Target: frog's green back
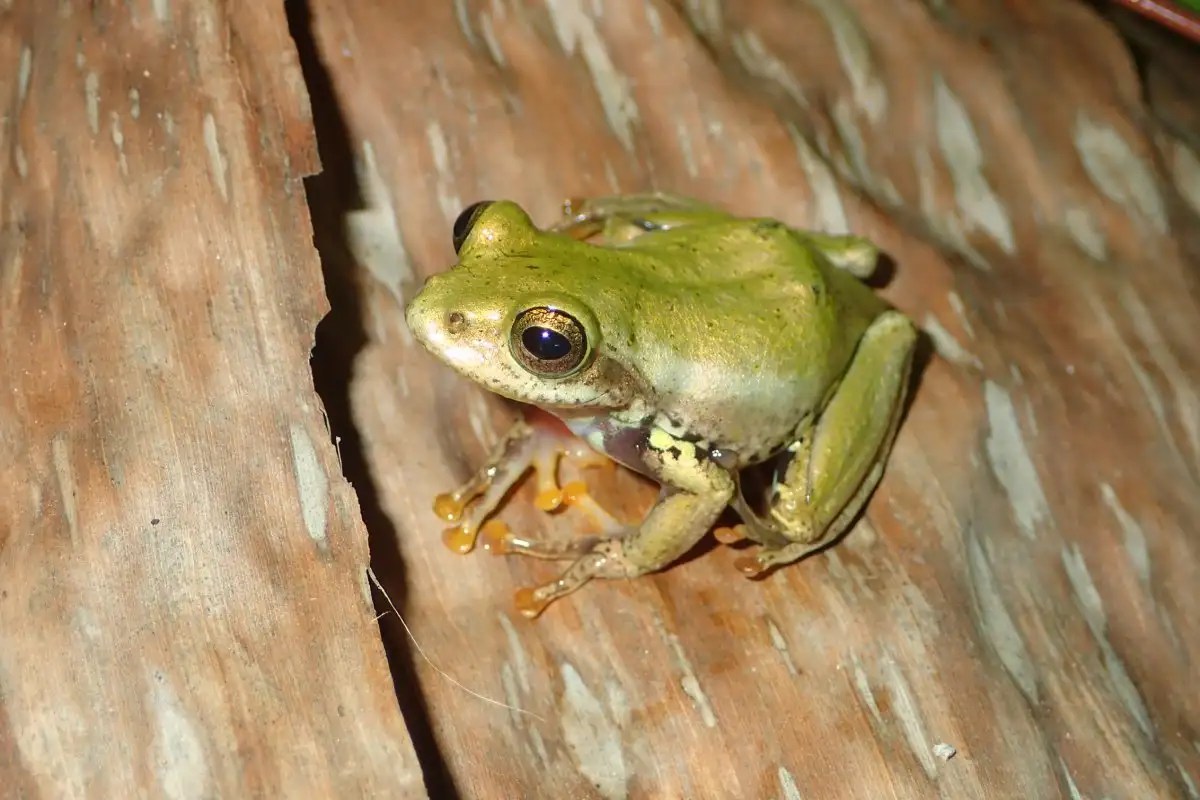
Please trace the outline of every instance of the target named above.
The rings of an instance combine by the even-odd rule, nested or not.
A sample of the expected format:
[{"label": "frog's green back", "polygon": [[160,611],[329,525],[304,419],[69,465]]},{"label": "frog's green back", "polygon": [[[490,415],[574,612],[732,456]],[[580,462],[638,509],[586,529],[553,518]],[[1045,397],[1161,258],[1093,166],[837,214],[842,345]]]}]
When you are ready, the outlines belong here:
[{"label": "frog's green back", "polygon": [[820,404],[849,362],[860,335],[886,305],[855,277],[837,268],[801,234],[773,221],[733,220],[650,233],[618,248],[595,248],[574,278],[595,310],[607,341],[602,345],[615,359],[636,369],[664,407],[685,406],[694,414],[744,414],[764,422],[777,416],[789,418]]},{"label": "frog's green back", "polygon": [[[635,305],[644,310],[637,315],[644,341],[649,335],[685,356],[701,347],[713,356],[709,343],[718,340],[726,356],[750,365],[760,353],[765,363],[792,364],[806,369],[815,366],[813,355],[824,347],[837,351],[851,349],[872,319],[886,307],[882,300],[853,275],[836,267],[806,236],[772,220],[736,220],[650,233],[621,248],[638,256],[621,262],[621,273],[612,291],[636,291]],[[836,363],[845,360],[832,351],[826,357]]]}]

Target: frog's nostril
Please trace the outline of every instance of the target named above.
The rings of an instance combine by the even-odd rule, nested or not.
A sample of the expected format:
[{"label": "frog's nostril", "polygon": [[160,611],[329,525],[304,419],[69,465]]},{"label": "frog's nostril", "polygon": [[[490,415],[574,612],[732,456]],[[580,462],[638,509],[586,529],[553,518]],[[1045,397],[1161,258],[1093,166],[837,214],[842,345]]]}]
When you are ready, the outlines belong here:
[{"label": "frog's nostril", "polygon": [[448,332],[452,334],[459,334],[466,326],[466,319],[464,313],[457,311],[450,311],[446,317],[446,327]]}]

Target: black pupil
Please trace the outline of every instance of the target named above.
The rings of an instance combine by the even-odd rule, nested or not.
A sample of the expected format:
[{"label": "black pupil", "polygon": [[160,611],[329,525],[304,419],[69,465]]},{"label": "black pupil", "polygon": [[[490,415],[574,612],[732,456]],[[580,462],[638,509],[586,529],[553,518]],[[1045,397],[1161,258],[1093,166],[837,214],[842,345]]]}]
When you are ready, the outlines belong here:
[{"label": "black pupil", "polygon": [[556,331],[548,328],[537,326],[531,326],[522,331],[522,344],[527,351],[538,359],[548,361],[560,359],[568,355],[571,350],[571,344],[567,337]]}]

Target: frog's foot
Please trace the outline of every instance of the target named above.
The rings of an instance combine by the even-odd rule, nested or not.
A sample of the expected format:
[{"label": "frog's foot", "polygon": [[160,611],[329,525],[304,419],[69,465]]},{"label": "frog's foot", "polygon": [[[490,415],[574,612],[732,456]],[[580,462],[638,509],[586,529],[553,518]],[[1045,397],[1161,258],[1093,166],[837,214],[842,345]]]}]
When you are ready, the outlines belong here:
[{"label": "frog's foot", "polygon": [[743,520],[740,524],[729,527],[714,528],[714,536],[720,544],[731,545],[747,540],[771,549],[788,545],[789,541],[779,528],[777,524],[757,513],[745,499],[740,484],[730,503]]},{"label": "frog's foot", "polygon": [[[619,536],[586,542],[581,556],[578,548],[574,548],[578,558],[555,580],[533,587],[522,588],[514,595],[514,604],[522,615],[530,619],[536,618],[551,602],[573,592],[594,578],[633,578],[651,571],[651,567],[640,565],[626,555],[626,539]],[[567,557],[565,548],[560,555],[542,557]],[[521,550],[525,554],[536,555],[528,550]]]},{"label": "frog's foot", "polygon": [[[757,578],[778,567],[798,560],[830,543],[840,528],[822,531],[811,516],[793,508],[798,505],[797,499],[792,498],[793,502],[783,504],[793,509],[793,514],[787,518],[781,518],[776,507],[763,516],[754,511],[739,490],[730,502],[744,521],[733,529],[744,539],[760,545],[754,552],[735,558],[733,566],[749,578]],[[775,506],[780,505],[780,496],[793,494],[784,486],[771,493]],[[806,463],[808,457],[806,449],[800,455],[800,464]],[[718,534],[717,539],[725,544],[731,544]]]},{"label": "frog's foot", "polygon": [[[570,506],[577,507],[589,516],[601,530],[610,531],[621,525],[590,496],[582,469],[593,467],[615,467],[613,462],[590,448],[563,428],[548,423],[543,425],[535,416],[532,422],[522,420],[515,423],[496,446],[482,467],[461,486],[435,498],[433,509],[446,522],[457,523],[444,531],[443,540],[450,549],[464,554],[473,550],[479,534],[490,527],[492,540],[502,535],[499,531],[508,531],[502,522],[488,519],[497,509],[517,481],[531,469],[534,473],[535,487],[534,505],[542,511],[551,512]],[[558,481],[560,468],[565,479],[561,486]]]},{"label": "frog's foot", "polygon": [[714,528],[713,533],[714,537],[720,544],[727,545],[732,545],[740,542],[748,538],[748,532],[744,523],[732,526],[723,526]]},{"label": "frog's foot", "polygon": [[452,491],[438,495],[434,501],[433,510],[445,522],[458,523],[444,531],[443,540],[448,548],[464,555],[473,549],[482,524],[495,511],[511,488],[535,462],[538,454],[537,443],[533,428],[523,421],[517,421],[496,446],[483,466],[462,485]]},{"label": "frog's foot", "polygon": [[757,578],[778,567],[795,562],[830,543],[827,539],[816,542],[795,542],[779,547],[762,546],[755,554],[738,557],[734,562],[734,566],[748,578]]},{"label": "frog's foot", "polygon": [[[532,468],[535,473],[536,488],[535,505],[542,510],[553,510],[562,504],[565,494],[556,481],[557,463],[560,456],[567,448],[556,431],[521,420],[514,424],[496,446],[482,467],[461,486],[434,499],[433,511],[444,520],[456,524],[444,532],[443,539],[447,547],[459,553],[467,553],[473,549],[479,534],[489,516],[494,513],[516,482]],[[502,525],[497,520],[486,524]]]}]

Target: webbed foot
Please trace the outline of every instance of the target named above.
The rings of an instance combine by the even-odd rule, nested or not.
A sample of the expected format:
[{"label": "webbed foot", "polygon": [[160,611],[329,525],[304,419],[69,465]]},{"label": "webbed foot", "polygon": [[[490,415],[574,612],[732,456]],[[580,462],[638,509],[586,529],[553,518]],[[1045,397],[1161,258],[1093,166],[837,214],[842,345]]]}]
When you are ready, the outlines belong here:
[{"label": "webbed foot", "polygon": [[532,468],[536,487],[533,504],[542,511],[551,512],[574,506],[585,513],[600,530],[612,530],[621,524],[596,502],[589,492],[584,476],[584,469],[599,467],[614,468],[613,462],[596,452],[543,412],[531,410],[530,419],[517,421],[497,444],[483,465],[462,485],[435,498],[432,509],[444,521],[456,524],[444,531],[443,540],[447,547],[462,555],[473,550],[480,534],[485,532],[487,541],[500,540],[509,530],[500,520],[489,520],[516,483]]}]

